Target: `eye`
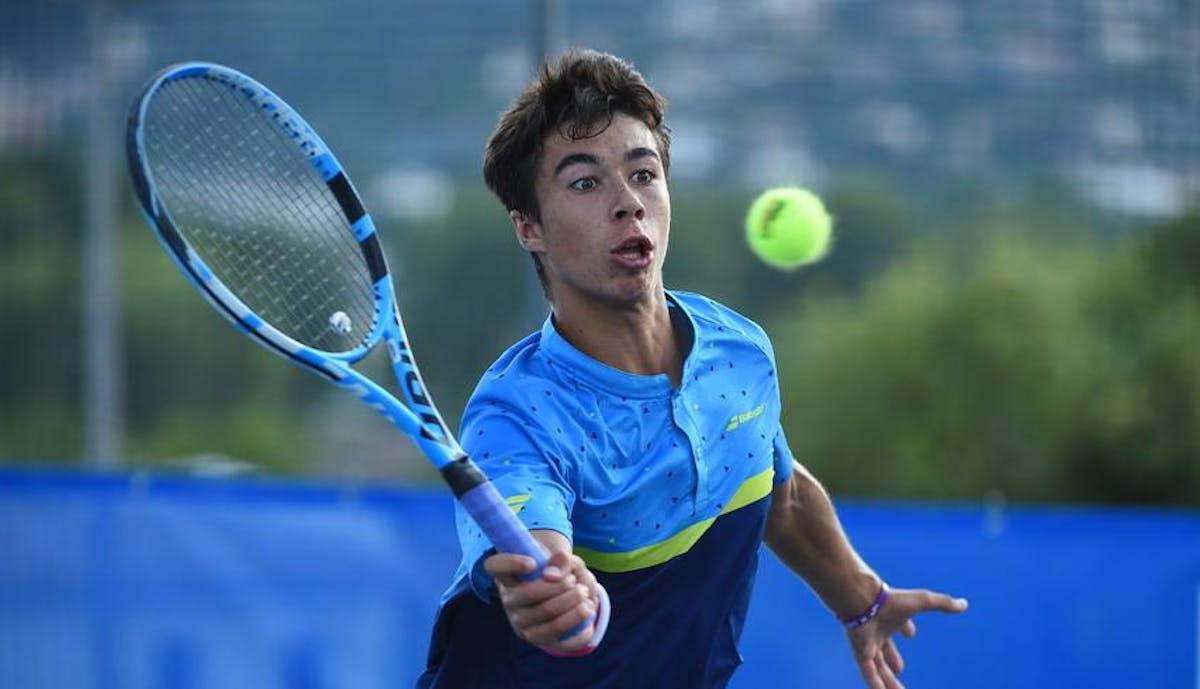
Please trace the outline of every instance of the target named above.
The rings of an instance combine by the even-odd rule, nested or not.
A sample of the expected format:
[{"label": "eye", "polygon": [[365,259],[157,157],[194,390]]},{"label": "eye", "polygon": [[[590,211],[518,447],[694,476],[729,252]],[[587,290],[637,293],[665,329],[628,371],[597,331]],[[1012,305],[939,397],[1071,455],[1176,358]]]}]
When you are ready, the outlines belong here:
[{"label": "eye", "polygon": [[649,169],[640,169],[633,174],[631,178],[634,183],[643,185],[652,183],[656,178],[655,172]]},{"label": "eye", "polygon": [[591,177],[585,177],[574,181],[568,186],[572,189],[579,191],[587,191],[594,188],[597,184],[596,180]]}]

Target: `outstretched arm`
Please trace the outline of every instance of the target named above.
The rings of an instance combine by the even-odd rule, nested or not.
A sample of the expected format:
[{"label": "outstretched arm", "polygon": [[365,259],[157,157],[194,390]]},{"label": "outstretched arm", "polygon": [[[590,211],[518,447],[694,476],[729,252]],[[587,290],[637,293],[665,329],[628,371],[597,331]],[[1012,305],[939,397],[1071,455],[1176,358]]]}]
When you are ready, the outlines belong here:
[{"label": "outstretched arm", "polygon": [[[966,609],[966,601],[926,590],[888,590],[883,596],[884,582],[862,559],[851,545],[838,519],[828,494],[816,479],[800,463],[795,463],[791,477],[774,490],[766,528],[765,541],[781,561],[803,578],[826,605],[843,621],[856,620],[846,626],[857,664],[870,689],[898,689],[901,685],[896,677],[903,669],[903,661],[892,638],[897,631],[911,638],[916,632],[913,616],[928,611],[960,612]],[[882,606],[874,605],[884,599]]]}]

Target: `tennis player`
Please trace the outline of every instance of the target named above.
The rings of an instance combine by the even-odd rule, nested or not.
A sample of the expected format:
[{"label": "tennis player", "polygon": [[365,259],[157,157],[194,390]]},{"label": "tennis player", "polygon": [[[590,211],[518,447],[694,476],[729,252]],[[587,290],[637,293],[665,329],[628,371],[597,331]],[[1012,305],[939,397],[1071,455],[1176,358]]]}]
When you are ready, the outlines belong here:
[{"label": "tennis player", "polygon": [[[764,542],[815,591],[844,626],[867,687],[896,688],[903,663],[892,636],[916,633],[912,617],[927,611],[962,612],[967,602],[931,591],[891,589],[853,550],[820,483],[792,456],[780,425],[780,396],[772,343],[757,324],[709,298],[664,288],[662,271],[670,237],[670,134],[664,122],[665,102],[630,64],[612,55],[574,49],[543,69],[501,118],[487,145],[483,177],[508,210],[518,243],[531,255],[552,311],[540,330],[515,344],[486,372],[465,409],[462,443],[552,557],[540,579],[522,581],[535,567],[527,557],[497,553],[460,510],[461,565],[441,603],[420,688],[723,688],[741,661],[737,646],[752,589],[760,543]],[[611,596],[611,620],[600,644],[595,623],[571,634],[582,622],[605,618],[597,581]]]}]

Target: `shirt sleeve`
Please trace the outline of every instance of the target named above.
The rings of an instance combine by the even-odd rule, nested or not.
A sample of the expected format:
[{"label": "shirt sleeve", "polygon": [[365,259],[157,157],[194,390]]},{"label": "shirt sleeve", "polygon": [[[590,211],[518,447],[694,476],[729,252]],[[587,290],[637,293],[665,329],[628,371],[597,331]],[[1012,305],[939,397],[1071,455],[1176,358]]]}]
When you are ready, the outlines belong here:
[{"label": "shirt sleeve", "polygon": [[[532,419],[495,404],[482,413],[468,415],[464,420],[461,436],[464,449],[489,478],[517,516],[530,529],[552,529],[572,540],[572,530],[569,518],[575,496],[564,470],[564,463],[553,455],[554,444],[545,435],[544,429]],[[494,551],[494,547],[462,507],[456,503],[456,523],[463,556],[462,568],[468,573],[469,583],[475,594],[485,601],[494,599],[494,580],[483,570],[482,561]]]},{"label": "shirt sleeve", "polygon": [[[794,455],[789,446],[781,421],[777,426],[773,441],[774,459],[774,485],[778,486],[789,479],[792,473],[795,460]],[[780,397],[778,371],[778,366],[771,341],[764,332],[760,330],[767,355],[771,363],[776,395],[775,401],[779,408],[783,407]]]},{"label": "shirt sleeve", "polygon": [[793,470],[794,462],[794,456],[788,444],[781,424],[777,430],[773,443],[774,455],[774,485],[778,485],[788,480]]}]

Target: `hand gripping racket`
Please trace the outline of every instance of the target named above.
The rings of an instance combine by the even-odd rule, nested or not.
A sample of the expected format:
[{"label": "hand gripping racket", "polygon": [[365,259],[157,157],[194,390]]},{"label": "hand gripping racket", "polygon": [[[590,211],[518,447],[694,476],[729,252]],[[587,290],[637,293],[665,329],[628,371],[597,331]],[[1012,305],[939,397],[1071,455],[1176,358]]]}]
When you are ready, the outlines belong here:
[{"label": "hand gripping racket", "polygon": [[[194,62],[170,66],[154,77],[133,104],[127,125],[127,155],[139,203],[165,249],[193,286],[226,318],[259,344],[353,393],[407,434],[438,469],[456,497],[498,550],[530,556],[538,565],[530,579],[540,577],[547,556],[488,479],[460,447],[431,400],[408,345],[388,267],[372,220],[342,167],[311,127],[279,97],[252,79],[232,69],[215,64]],[[406,404],[352,367],[381,343],[385,345]],[[607,625],[610,603],[601,587],[597,615],[562,637],[567,640],[594,621],[597,629],[586,651],[598,645]]]}]

